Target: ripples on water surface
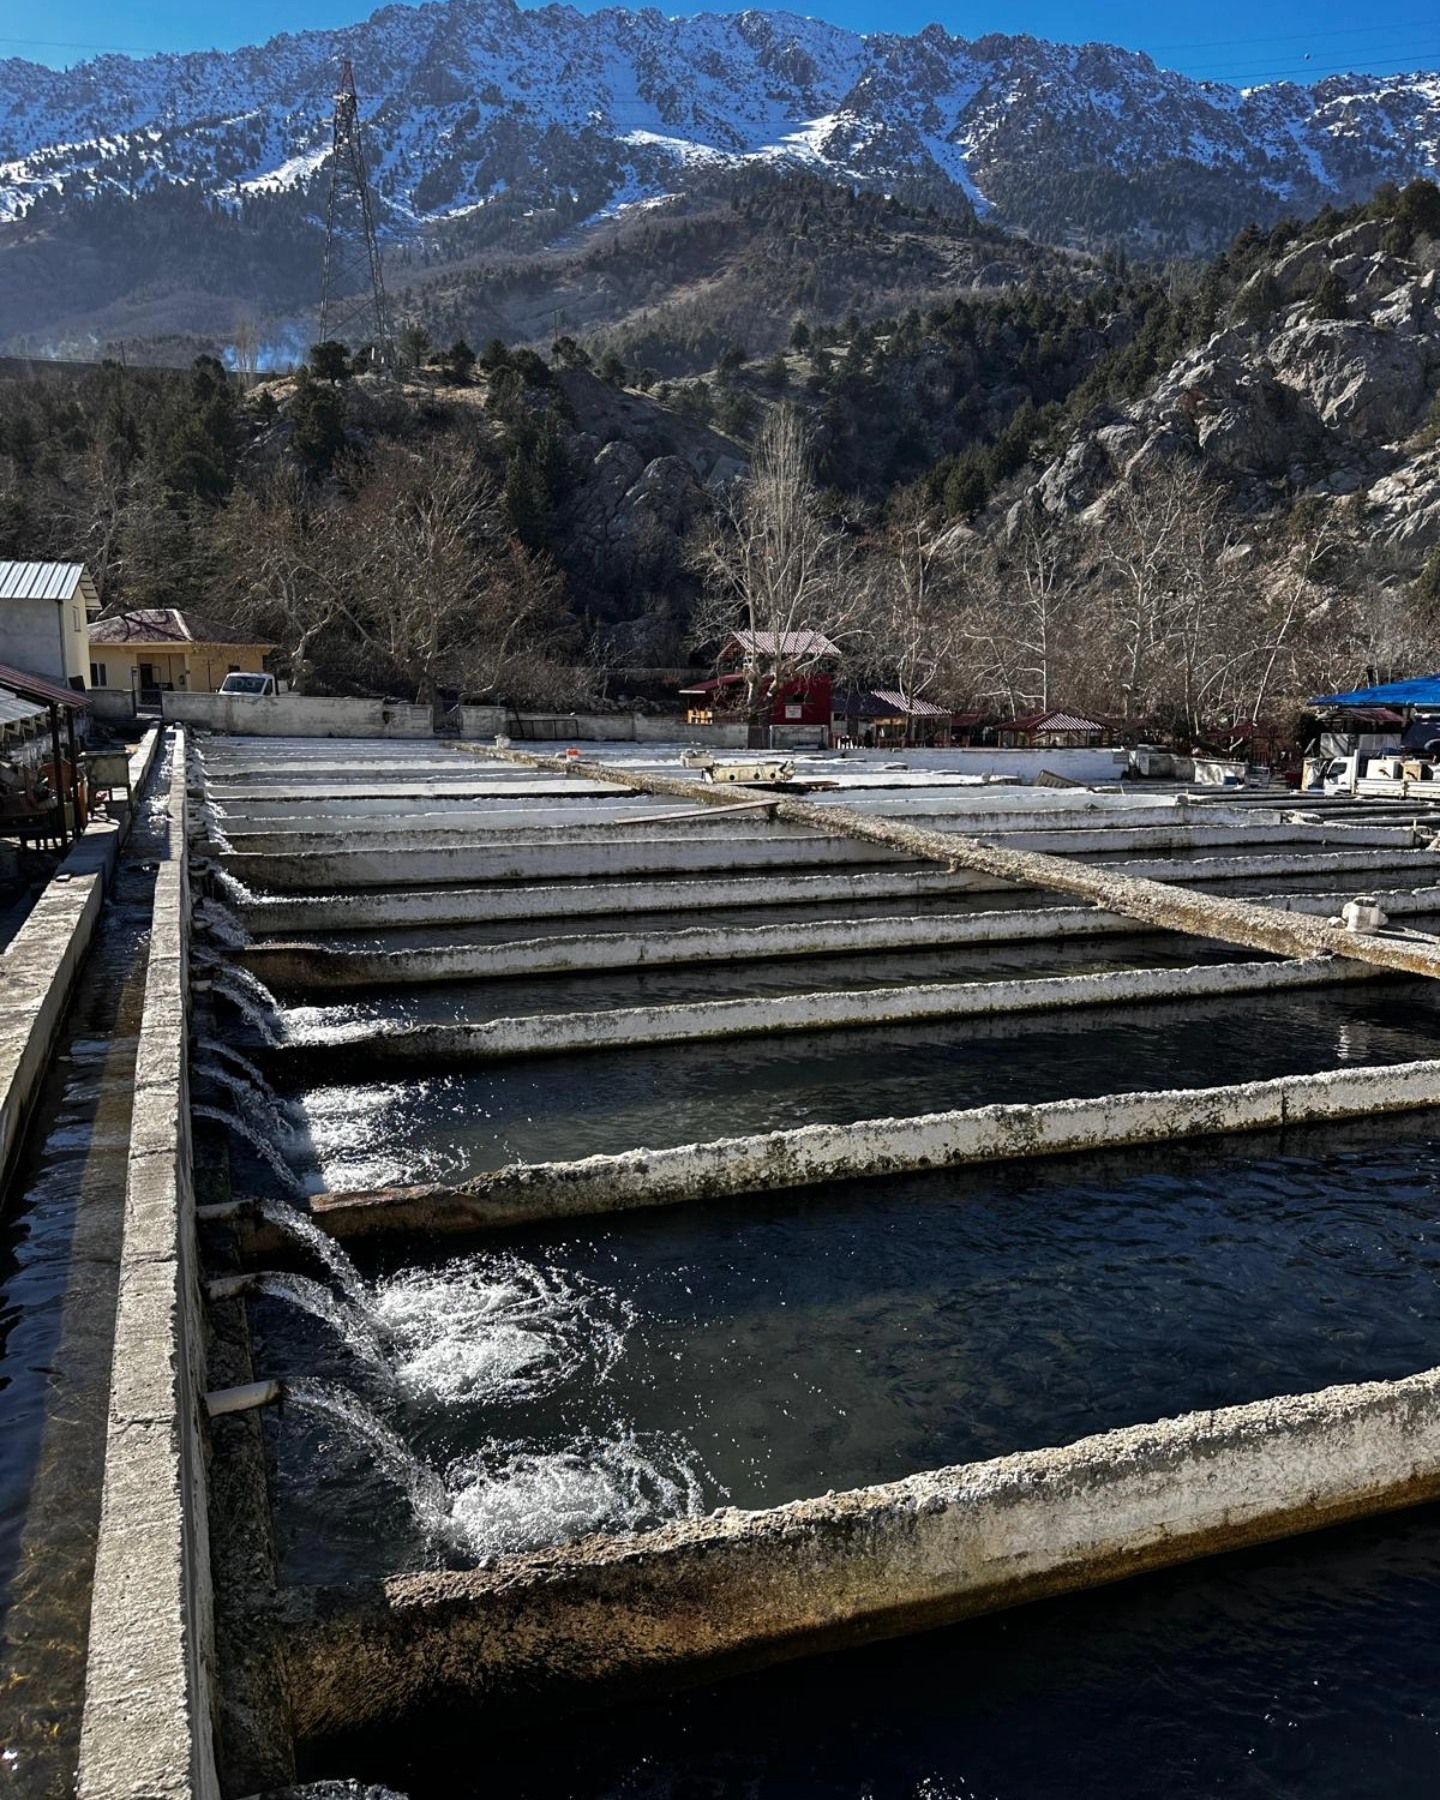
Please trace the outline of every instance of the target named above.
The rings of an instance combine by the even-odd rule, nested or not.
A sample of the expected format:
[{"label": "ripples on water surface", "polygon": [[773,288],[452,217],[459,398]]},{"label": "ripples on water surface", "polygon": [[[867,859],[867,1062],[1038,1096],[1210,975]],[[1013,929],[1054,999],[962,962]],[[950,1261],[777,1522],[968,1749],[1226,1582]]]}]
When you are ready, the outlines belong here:
[{"label": "ripples on water surface", "polygon": [[1155,1800],[1162,1796],[1240,1795],[1246,1800],[1430,1800],[1440,1784],[1440,1510],[1431,1509],[1179,1569],[883,1646],[786,1666],[641,1708],[611,1709],[528,1735],[488,1737],[480,1764],[472,1737],[445,1721],[345,1750],[338,1761],[391,1778],[419,1800],[470,1800],[500,1792],[515,1800],[1013,1800]]},{"label": "ripples on water surface", "polygon": [[[563,1455],[601,1420],[607,1443],[658,1450],[647,1489],[688,1512],[720,1501],[755,1507],[1072,1439],[1114,1426],[1360,1379],[1403,1375],[1434,1364],[1440,1299],[1440,1152],[1419,1136],[1384,1147],[1325,1155],[1213,1158],[1181,1173],[1105,1171],[1087,1180],[1059,1165],[917,1176],[818,1194],[626,1216],[594,1229],[527,1234],[525,1253],[485,1250],[376,1279],[376,1310],[392,1333],[393,1390],[376,1398],[402,1420],[407,1441],[459,1491],[476,1459],[492,1485],[498,1452],[512,1457],[517,1493],[540,1493],[542,1472],[523,1458]],[[282,1437],[278,1451],[288,1485],[280,1514],[293,1576],[434,1559],[411,1531],[397,1549],[337,1521],[358,1517],[343,1470]],[[266,1372],[313,1371],[364,1385],[367,1370],[339,1342],[272,1304],[258,1312]],[[574,1536],[574,1467],[554,1463],[555,1536]],[[504,1526],[450,1543],[474,1556],[513,1545]],[[352,1540],[337,1549],[327,1521]]]},{"label": "ripples on water surface", "polygon": [[408,1181],[457,1180],[515,1161],[560,1160],[801,1126],[1007,1102],[1043,1101],[1120,1091],[1196,1086],[1428,1057],[1436,1050],[1437,997],[1420,984],[1401,981],[1316,993],[1240,997],[1233,1000],[1083,1011],[1070,1017],[1010,1018],[736,1040],[571,1057],[549,1057],[381,1083],[317,1085],[288,1103],[297,1136],[285,1152],[307,1187],[351,1190]]}]

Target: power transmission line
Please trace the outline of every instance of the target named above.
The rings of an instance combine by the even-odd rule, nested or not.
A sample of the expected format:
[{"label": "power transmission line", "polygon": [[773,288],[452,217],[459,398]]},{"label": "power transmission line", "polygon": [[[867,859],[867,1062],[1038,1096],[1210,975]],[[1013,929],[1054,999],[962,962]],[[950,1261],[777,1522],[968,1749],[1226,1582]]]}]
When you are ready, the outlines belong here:
[{"label": "power transmission line", "polygon": [[335,339],[382,368],[394,366],[394,339],[375,222],[375,208],[365,163],[358,103],[352,63],[345,57],[334,102],[331,167],[322,273],[320,341]]}]

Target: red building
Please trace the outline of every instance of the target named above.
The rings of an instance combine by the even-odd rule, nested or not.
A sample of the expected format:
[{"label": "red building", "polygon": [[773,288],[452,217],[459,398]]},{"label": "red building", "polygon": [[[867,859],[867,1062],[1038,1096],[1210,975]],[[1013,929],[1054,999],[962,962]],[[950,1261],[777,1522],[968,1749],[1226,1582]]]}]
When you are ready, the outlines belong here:
[{"label": "red building", "polygon": [[752,709],[759,713],[761,726],[822,727],[828,736],[831,725],[834,681],[831,665],[841,656],[837,647],[819,631],[779,633],[739,630],[727,641],[717,658],[718,675],[680,690],[681,696],[692,702],[686,723],[698,725],[748,720]]}]

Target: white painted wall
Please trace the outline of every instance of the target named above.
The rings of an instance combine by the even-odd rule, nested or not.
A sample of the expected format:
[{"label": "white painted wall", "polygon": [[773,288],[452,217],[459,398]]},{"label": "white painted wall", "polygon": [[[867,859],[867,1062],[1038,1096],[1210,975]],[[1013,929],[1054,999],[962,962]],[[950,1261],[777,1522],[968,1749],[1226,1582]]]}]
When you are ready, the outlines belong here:
[{"label": "white painted wall", "polygon": [[268,697],[166,692],[161,695],[164,720],[201,726],[234,736],[370,738],[429,738],[432,734],[431,708],[404,702],[285,694]]}]

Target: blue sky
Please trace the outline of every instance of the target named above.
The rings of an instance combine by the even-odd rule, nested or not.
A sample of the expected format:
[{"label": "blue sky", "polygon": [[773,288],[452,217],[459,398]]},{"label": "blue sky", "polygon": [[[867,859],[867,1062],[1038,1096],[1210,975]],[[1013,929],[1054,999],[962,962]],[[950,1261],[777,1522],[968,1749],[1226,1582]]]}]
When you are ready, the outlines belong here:
[{"label": "blue sky", "polygon": [[[1181,0],[1167,7],[1135,0],[1002,0],[956,8],[911,0],[828,0],[795,8],[859,30],[914,31],[935,20],[961,36],[976,37],[988,31],[1021,32],[1068,42],[1095,40],[1146,50],[1165,66],[1240,85],[1285,78],[1307,81],[1350,69],[1383,73],[1440,66],[1440,14],[1433,5],[1401,0],[1395,17],[1384,24],[1349,0],[1274,0],[1262,9],[1243,0]],[[0,0],[0,56],[13,55],[64,67],[106,48],[139,52],[236,47],[287,30],[335,26],[361,19],[375,8],[364,0],[254,0],[228,8],[198,7],[193,0],[47,0],[42,9],[29,0]],[[665,11],[739,10],[738,6],[686,4]]]}]

